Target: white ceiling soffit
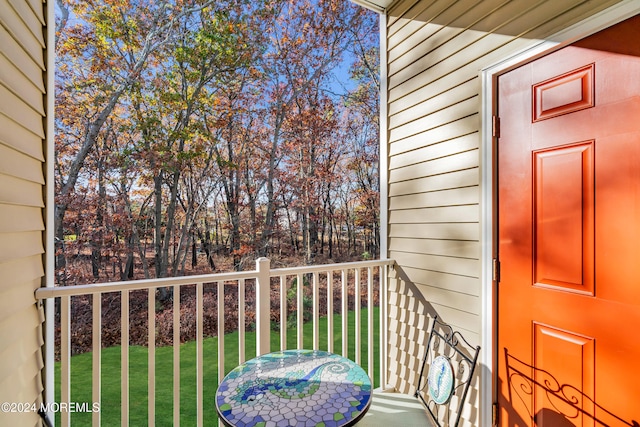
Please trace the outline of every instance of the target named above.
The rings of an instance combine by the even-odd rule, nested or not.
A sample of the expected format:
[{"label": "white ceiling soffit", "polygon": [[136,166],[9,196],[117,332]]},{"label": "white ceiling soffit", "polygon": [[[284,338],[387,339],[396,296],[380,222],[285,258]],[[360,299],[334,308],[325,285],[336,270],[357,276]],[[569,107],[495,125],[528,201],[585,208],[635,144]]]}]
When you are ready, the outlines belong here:
[{"label": "white ceiling soffit", "polygon": [[394,0],[350,0],[354,3],[364,7],[371,10],[378,12],[383,12],[388,9],[388,7],[392,4]]}]

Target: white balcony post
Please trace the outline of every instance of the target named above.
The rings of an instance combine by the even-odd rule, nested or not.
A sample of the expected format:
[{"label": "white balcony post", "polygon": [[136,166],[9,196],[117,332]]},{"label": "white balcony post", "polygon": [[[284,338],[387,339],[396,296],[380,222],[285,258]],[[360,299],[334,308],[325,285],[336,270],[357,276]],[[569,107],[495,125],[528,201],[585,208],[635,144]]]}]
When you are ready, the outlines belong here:
[{"label": "white balcony post", "polygon": [[270,352],[270,264],[270,260],[264,256],[256,260],[257,279],[256,282],[256,331],[257,335],[256,344],[256,355],[262,355]]}]

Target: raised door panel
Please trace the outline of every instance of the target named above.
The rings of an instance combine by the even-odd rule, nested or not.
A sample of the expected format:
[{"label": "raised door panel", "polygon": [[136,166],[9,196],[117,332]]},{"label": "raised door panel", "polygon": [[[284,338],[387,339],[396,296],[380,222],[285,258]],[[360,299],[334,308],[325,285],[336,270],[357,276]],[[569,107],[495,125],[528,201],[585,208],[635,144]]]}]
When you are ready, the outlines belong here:
[{"label": "raised door panel", "polygon": [[568,426],[568,419],[576,426],[586,427],[595,425],[593,418],[586,415],[594,413],[593,397],[595,393],[595,339],[534,322],[534,381],[536,385],[536,390],[534,394],[534,416],[537,426],[559,427]]},{"label": "raised door panel", "polygon": [[582,144],[565,146],[533,153],[534,205],[534,283],[539,286],[548,286],[569,291],[593,294],[594,221],[594,141]]}]

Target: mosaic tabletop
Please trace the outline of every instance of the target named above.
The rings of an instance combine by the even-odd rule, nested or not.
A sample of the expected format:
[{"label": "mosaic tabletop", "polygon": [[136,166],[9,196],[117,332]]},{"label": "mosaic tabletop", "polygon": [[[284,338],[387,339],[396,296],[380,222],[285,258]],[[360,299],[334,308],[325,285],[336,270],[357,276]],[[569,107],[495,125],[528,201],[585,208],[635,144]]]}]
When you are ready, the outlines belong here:
[{"label": "mosaic tabletop", "polygon": [[216,407],[218,414],[225,425],[237,427],[264,426],[264,427],[317,426],[335,427],[353,425],[367,410],[371,401],[371,382],[365,371],[351,360],[338,355],[322,351],[306,350],[289,350],[267,354],[250,360],[231,371],[219,385],[216,395]]}]

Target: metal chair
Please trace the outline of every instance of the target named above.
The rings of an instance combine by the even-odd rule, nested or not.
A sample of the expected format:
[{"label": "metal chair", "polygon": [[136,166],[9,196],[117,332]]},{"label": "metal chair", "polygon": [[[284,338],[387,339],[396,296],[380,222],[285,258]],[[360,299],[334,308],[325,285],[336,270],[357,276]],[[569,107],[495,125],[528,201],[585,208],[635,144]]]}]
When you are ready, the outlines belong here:
[{"label": "metal chair", "polygon": [[400,426],[405,427],[420,426],[455,427],[459,425],[463,409],[471,384],[480,349],[479,345],[474,348],[458,331],[454,331],[451,326],[441,321],[435,315],[422,363],[415,393],[411,395],[385,390],[374,390],[371,408],[356,426],[363,427],[380,426],[387,427]]}]

